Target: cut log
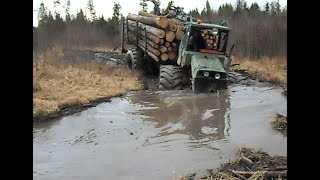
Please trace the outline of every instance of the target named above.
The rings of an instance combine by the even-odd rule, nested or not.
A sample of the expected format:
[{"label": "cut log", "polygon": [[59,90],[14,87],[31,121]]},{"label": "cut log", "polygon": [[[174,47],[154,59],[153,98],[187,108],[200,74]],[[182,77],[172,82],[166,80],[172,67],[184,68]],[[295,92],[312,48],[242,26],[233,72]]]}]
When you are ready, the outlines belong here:
[{"label": "cut log", "polygon": [[[147,45],[147,50],[148,50],[155,55],[158,56],[161,54],[160,51],[152,47]],[[143,50],[145,49],[146,42],[140,39],[138,42],[138,43],[144,47]]]},{"label": "cut log", "polygon": [[181,40],[184,35],[184,27],[182,26],[178,26],[177,31],[175,33],[175,37],[177,40]]},{"label": "cut log", "polygon": [[164,39],[160,39],[159,42],[159,44],[164,44],[165,40],[164,42]]},{"label": "cut log", "polygon": [[164,44],[167,48],[168,47],[172,44],[171,43],[166,41]]},{"label": "cut log", "polygon": [[210,36],[208,34],[204,37],[207,39],[209,39]]},{"label": "cut log", "polygon": [[178,26],[174,23],[169,22],[169,30],[175,32],[177,30]]},{"label": "cut log", "polygon": [[[157,44],[160,42],[160,38],[152,34],[147,32],[146,34],[148,39]],[[141,32],[141,34],[144,38],[145,33],[143,32]]]},{"label": "cut log", "polygon": [[168,54],[167,53],[163,53],[163,55],[162,53],[160,57],[162,61],[164,61],[168,60]]},{"label": "cut log", "polygon": [[[165,31],[161,29],[147,25],[146,25],[142,23],[138,23],[138,24],[138,28],[142,28],[137,31],[144,31],[145,28],[146,30],[146,31],[160,38],[166,37],[165,36]],[[136,26],[136,22],[132,21],[128,21],[129,30],[130,30],[132,26],[134,29],[137,28]]]},{"label": "cut log", "polygon": [[166,53],[168,51],[167,47],[166,47],[162,45],[160,45],[159,50],[161,53]]},{"label": "cut log", "polygon": [[213,40],[211,39],[209,40],[210,44],[213,44]]},{"label": "cut log", "polygon": [[140,15],[129,14],[127,17],[129,20],[141,22],[141,23],[155,27],[163,29],[167,29],[169,24],[167,18],[163,16],[153,17],[142,16]]},{"label": "cut log", "polygon": [[[157,44],[160,42],[160,38],[148,32],[146,32],[147,38],[153,42]],[[135,39],[137,35],[134,31],[129,31],[128,34],[129,36],[128,37],[132,39]],[[139,31],[140,33],[139,37],[140,36],[145,37],[145,33],[143,30]]]},{"label": "cut log", "polygon": [[177,53],[176,53],[172,51],[168,53],[168,56],[169,60],[175,60],[175,59],[177,55]]},{"label": "cut log", "polygon": [[[155,55],[147,49],[146,52],[148,55],[156,61],[159,61],[159,57]],[[138,46],[142,49],[145,49],[145,46],[144,46],[139,43],[138,42]]]},{"label": "cut log", "polygon": [[149,17],[159,17],[157,15],[149,13],[143,11],[139,11],[138,14],[139,15]]},{"label": "cut log", "polygon": [[172,53],[173,52],[177,53],[178,52],[178,48],[177,47],[173,47],[172,49]]},{"label": "cut log", "polygon": [[178,47],[178,44],[174,42],[171,42],[171,47],[175,48]]},{"label": "cut log", "polygon": [[[153,47],[153,48],[158,49],[159,48],[159,44],[153,42],[149,39],[147,37],[147,44]],[[145,40],[145,37],[141,36],[143,37],[139,37],[139,39],[145,42],[146,38]]]},{"label": "cut log", "polygon": [[166,48],[168,49],[169,53],[170,52],[174,49],[170,46]]},{"label": "cut log", "polygon": [[212,40],[213,38],[213,36],[208,37]]},{"label": "cut log", "polygon": [[181,20],[174,18],[170,19],[168,21],[175,24],[179,26],[184,26],[184,24]]},{"label": "cut log", "polygon": [[171,31],[166,31],[166,36],[165,37],[166,41],[171,42],[173,41],[175,37],[175,33]]}]

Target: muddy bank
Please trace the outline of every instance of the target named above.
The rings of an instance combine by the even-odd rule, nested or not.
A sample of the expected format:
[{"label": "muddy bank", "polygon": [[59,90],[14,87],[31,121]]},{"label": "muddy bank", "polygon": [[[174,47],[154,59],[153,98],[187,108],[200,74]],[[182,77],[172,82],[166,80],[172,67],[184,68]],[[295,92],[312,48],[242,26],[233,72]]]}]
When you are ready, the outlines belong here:
[{"label": "muddy bank", "polygon": [[274,128],[278,130],[284,134],[285,135],[287,135],[287,116],[285,116],[281,114],[276,114],[272,122]]},{"label": "muddy bank", "polygon": [[[63,55],[56,60],[62,63],[78,65],[79,68],[89,62],[95,62],[101,64],[110,65],[116,68],[121,66],[125,66],[124,58],[125,54],[118,52],[104,51],[106,52],[87,50],[65,49],[62,50]],[[111,97],[118,97],[128,92],[123,93],[118,95],[100,98],[93,100],[86,104],[74,104],[61,107],[59,111],[56,111],[48,114],[34,115],[33,118],[33,122],[42,122],[51,120],[73,114],[87,109],[95,106],[103,102],[109,102]],[[143,85],[142,89],[148,90],[146,89],[156,90],[157,86],[157,78],[153,77],[146,77],[140,76],[139,79]],[[38,90],[34,89],[33,93],[36,93]]]},{"label": "muddy bank", "polygon": [[[34,116],[33,119],[33,123],[37,123],[51,120],[69,115],[76,114],[74,113],[80,112],[89,108],[94,107],[101,103],[106,102],[110,102],[110,99],[113,97],[103,97],[105,98],[101,98],[88,102],[90,103],[84,104],[77,104],[66,106],[61,108],[60,111],[52,113],[46,115]],[[118,97],[124,95],[122,94],[121,94],[117,96],[112,96],[114,97]]]},{"label": "muddy bank", "polygon": [[[231,75],[230,80],[233,82],[238,83],[240,81],[245,84],[249,84],[247,82],[253,81],[251,80],[257,81],[261,83],[269,83],[282,88],[283,90],[282,94],[285,96],[287,96],[287,84],[276,81],[269,80],[263,77],[263,76],[256,73],[248,73],[250,72],[246,69],[234,69],[231,71]],[[243,79],[234,79],[232,76],[232,72],[238,73],[245,77],[241,78]]]},{"label": "muddy bank", "polygon": [[213,172],[213,169],[207,169],[207,174],[198,178],[196,173],[192,174],[179,178],[180,180],[207,179],[239,179],[243,180],[248,179],[263,179],[267,180],[278,179],[283,179],[283,180],[287,179],[287,156],[271,156],[264,152],[263,151],[250,148],[241,148],[237,153],[237,158],[231,162],[222,165],[218,172]]}]

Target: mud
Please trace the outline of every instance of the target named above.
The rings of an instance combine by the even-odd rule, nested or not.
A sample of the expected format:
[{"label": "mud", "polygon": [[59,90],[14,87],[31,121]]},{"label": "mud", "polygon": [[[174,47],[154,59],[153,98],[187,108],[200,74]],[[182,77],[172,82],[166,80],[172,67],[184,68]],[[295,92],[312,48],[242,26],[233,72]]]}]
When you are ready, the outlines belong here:
[{"label": "mud", "polygon": [[131,92],[121,97],[113,98],[107,102],[63,118],[33,125],[33,173],[34,179],[175,179],[191,172],[196,172],[199,176],[207,174],[206,169],[212,169],[216,172],[220,166],[236,158],[236,153],[240,147],[248,147],[260,149],[271,155],[281,155],[286,156],[287,148],[287,138],[272,127],[272,117],[277,113],[286,115],[287,102],[281,93],[281,89],[260,83],[251,86],[239,85],[240,84],[230,85],[229,89],[218,93],[208,94],[193,94],[190,90],[178,91],[141,91]]},{"label": "mud", "polygon": [[[66,106],[60,109],[60,111],[49,114],[38,116],[34,116],[33,119],[33,123],[40,123],[46,121],[48,121],[64,117],[65,116],[80,112],[89,108],[94,107],[103,102],[110,102],[110,99],[113,97],[104,97],[106,98],[101,98],[94,100],[93,100],[86,104],[78,104]],[[122,96],[122,94],[118,95],[121,96]]]},{"label": "mud", "polygon": [[283,156],[271,156],[264,152],[263,151],[249,148],[241,148],[237,153],[237,158],[231,162],[224,164],[218,172],[213,172],[212,169],[208,169],[206,175],[198,178],[196,173],[195,173],[179,178],[182,180],[190,179],[188,180],[197,179],[264,179],[268,180],[275,179],[287,179],[287,157]]},{"label": "mud", "polygon": [[276,114],[272,122],[274,128],[278,130],[284,134],[285,135],[287,135],[287,117],[281,114]]}]

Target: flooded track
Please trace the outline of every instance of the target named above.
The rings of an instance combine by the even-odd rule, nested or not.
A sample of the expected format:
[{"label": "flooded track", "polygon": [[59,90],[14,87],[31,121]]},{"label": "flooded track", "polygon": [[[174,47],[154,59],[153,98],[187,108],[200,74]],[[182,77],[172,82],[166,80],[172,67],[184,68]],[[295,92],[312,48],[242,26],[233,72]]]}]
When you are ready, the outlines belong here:
[{"label": "flooded track", "polygon": [[233,159],[237,150],[241,147],[247,147],[258,148],[272,155],[286,155],[287,149],[287,139],[279,132],[273,129],[271,123],[273,117],[277,112],[286,116],[287,108],[287,99],[280,94],[282,90],[262,84],[254,86],[231,85],[228,90],[212,94],[194,94],[188,91],[165,91],[161,92],[149,91],[141,91],[131,92],[120,98],[113,98],[111,102],[104,103],[76,114],[52,121],[34,125],[33,130],[33,173],[34,179],[171,179],[180,175],[196,172],[201,174],[206,169],[219,168],[221,164]]}]

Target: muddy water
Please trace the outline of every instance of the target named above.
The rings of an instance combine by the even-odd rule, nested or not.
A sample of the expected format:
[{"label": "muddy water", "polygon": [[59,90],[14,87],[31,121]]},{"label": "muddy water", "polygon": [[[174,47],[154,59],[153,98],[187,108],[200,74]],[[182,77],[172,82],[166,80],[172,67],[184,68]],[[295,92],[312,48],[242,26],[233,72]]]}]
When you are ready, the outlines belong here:
[{"label": "muddy water", "polygon": [[238,148],[243,146],[258,148],[272,155],[286,155],[287,147],[287,139],[280,133],[271,128],[271,119],[277,112],[286,115],[287,107],[287,101],[281,94],[281,90],[263,85],[259,87],[232,86],[226,91],[215,94],[201,94],[197,95],[184,91],[152,92],[144,91],[132,92],[121,98],[115,98],[109,103],[104,103],[79,113],[55,121],[34,125],[33,132],[33,173],[34,179],[172,179],[181,175],[196,172],[200,174],[211,168],[216,169],[223,163],[233,159]]}]

